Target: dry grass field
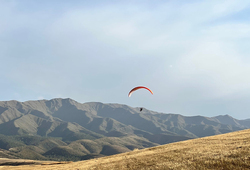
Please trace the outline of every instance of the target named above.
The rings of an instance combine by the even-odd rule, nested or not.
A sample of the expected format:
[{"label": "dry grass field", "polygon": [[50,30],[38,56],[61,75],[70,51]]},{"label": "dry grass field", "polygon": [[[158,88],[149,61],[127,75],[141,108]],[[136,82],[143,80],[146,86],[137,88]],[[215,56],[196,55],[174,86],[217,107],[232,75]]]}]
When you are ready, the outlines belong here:
[{"label": "dry grass field", "polygon": [[57,170],[62,169],[83,170],[87,169],[98,170],[127,169],[181,169],[185,170],[192,169],[235,169],[233,170],[242,169],[250,169],[250,129],[246,130],[220,135],[178,142],[159,146],[125,153],[106,157],[84,161],[65,163],[60,164],[52,163],[46,163],[39,165],[30,165],[8,166],[0,166],[1,170],[9,169],[24,170],[36,169],[37,170]]}]

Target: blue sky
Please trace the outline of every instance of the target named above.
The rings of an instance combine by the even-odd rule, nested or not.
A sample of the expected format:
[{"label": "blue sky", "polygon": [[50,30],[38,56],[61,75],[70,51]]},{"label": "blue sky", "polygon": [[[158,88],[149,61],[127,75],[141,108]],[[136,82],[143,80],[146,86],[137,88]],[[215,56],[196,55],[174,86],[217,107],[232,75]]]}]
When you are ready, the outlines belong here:
[{"label": "blue sky", "polygon": [[[246,0],[208,1],[94,1],[54,1],[0,0],[0,58],[1,62],[0,73],[0,101],[15,100],[21,101],[58,98],[71,98],[82,103],[93,101],[107,103],[117,103],[124,104],[134,107],[144,107],[151,110],[166,113],[176,113],[188,116],[200,115],[209,117],[228,114],[239,119],[249,118],[250,103],[250,53],[249,49],[250,41],[250,2]],[[147,86],[153,91],[154,96],[145,90],[139,90],[128,99],[127,93],[134,87],[140,85]]]}]

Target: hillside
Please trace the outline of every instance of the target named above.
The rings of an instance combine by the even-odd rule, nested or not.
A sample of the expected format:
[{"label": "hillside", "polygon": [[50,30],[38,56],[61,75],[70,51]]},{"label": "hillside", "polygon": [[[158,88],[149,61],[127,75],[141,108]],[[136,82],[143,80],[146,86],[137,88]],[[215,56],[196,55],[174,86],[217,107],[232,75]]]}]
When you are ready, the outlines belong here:
[{"label": "hillside", "polygon": [[141,113],[138,108],[133,108],[126,105],[118,104],[105,104],[98,102],[85,103],[81,104],[71,99],[58,99],[21,102],[15,101],[0,101],[0,134],[11,135],[20,135],[25,134],[56,137],[60,136],[68,140],[68,137],[75,134],[82,135],[86,138],[93,139],[100,138],[104,136],[108,136],[117,137],[125,135],[138,135],[142,136],[150,134],[158,134],[186,136],[190,138],[194,138],[225,133],[250,128],[249,120],[238,120],[233,118],[228,115],[214,117],[194,116],[189,117],[176,114],[171,114],[159,113],[145,109],[145,107]]},{"label": "hillside", "polygon": [[78,170],[93,169],[107,170],[116,169],[165,169],[233,169],[237,170],[250,168],[250,129],[219,135],[183,141],[154,147],[115,155],[101,158],[77,162],[71,162],[61,165],[31,165],[27,165],[15,167],[5,166],[1,169],[14,169],[18,170],[31,169],[49,169],[53,170],[58,169],[80,169]]},{"label": "hillside", "polygon": [[142,149],[159,145],[191,139],[196,138],[221,134],[250,128],[250,119],[238,120],[228,115],[222,115],[214,117],[194,116],[183,116],[179,114],[168,114],[155,112],[144,108],[141,113],[138,108],[134,108],[126,105],[118,104],[106,104],[98,102],[80,103],[71,99],[65,99],[58,98],[50,100],[42,100],[22,102],[14,101],[0,101],[0,147],[3,151],[0,157],[15,158],[61,161],[77,161],[95,157],[99,157],[131,151],[137,148]]}]

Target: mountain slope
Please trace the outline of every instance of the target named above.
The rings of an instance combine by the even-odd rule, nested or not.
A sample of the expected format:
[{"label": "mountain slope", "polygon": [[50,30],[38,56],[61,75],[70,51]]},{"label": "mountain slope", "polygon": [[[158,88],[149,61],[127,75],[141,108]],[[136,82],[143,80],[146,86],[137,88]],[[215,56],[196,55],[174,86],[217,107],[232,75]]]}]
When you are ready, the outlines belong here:
[{"label": "mountain slope", "polygon": [[[118,104],[106,104],[95,102],[81,104],[71,99],[54,99],[50,100],[45,100],[21,102],[14,101],[0,102],[0,120],[2,128],[1,129],[11,128],[10,134],[37,134],[43,136],[51,134],[55,134],[54,130],[57,129],[73,126],[81,128],[75,131],[80,132],[82,128],[107,136],[119,136],[135,134],[135,130],[138,136],[140,131],[142,136],[144,132],[152,134],[161,134],[185,136],[191,138],[199,137],[229,132],[249,128],[249,120],[237,120],[227,115],[210,118],[201,116],[196,116],[188,117],[176,114],[165,114],[155,112],[145,109],[141,112],[136,108]],[[71,123],[71,125],[62,125],[62,122]],[[1,130],[0,133],[5,134],[4,130]],[[195,132],[197,128],[200,132]],[[62,132],[64,130],[58,130]]]},{"label": "mountain slope", "polygon": [[117,169],[233,169],[237,170],[244,169],[249,169],[250,165],[250,129],[221,135],[213,136],[173,143],[135,151],[114,155],[112,156],[99,158],[85,161],[73,162],[67,164],[49,165],[30,165],[15,167],[5,167],[11,169],[28,170],[35,169],[39,170],[44,169],[49,169],[53,170],[60,169],[83,169],[81,170],[90,169],[104,170]]},{"label": "mountain slope", "polygon": [[[144,108],[141,113],[138,108],[132,108],[132,107],[120,104],[104,104],[99,102],[79,103],[71,99],[65,99],[58,98],[50,100],[43,100],[22,102],[14,101],[0,101],[0,134],[11,136],[11,135],[32,136],[32,140],[37,139],[40,137],[49,138],[46,140],[41,140],[37,143],[33,144],[21,140],[21,143],[14,143],[9,137],[7,141],[2,141],[2,149],[10,149],[8,146],[19,145],[11,149],[15,155],[27,158],[56,159],[68,160],[72,159],[77,160],[114,154],[129,151],[138,148],[142,149],[145,148],[179,141],[231,132],[240,130],[250,128],[250,119],[244,120],[238,120],[229,116],[230,115],[212,117],[196,116],[183,116],[179,114],[168,114],[151,111]],[[51,139],[50,137],[57,137],[57,141]],[[75,149],[79,149],[79,152],[74,152]],[[64,152],[68,157],[64,157]],[[29,153],[30,155],[25,157]],[[51,154],[56,153],[56,155]]]}]

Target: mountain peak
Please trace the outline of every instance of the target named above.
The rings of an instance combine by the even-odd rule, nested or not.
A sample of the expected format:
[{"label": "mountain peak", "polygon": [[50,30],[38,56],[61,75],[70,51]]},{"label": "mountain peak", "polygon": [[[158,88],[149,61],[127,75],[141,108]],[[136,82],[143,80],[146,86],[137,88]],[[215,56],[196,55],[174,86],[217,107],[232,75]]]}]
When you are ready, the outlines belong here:
[{"label": "mountain peak", "polygon": [[227,114],[226,114],[224,115],[215,116],[214,118],[221,119],[221,118],[226,119],[236,119]]}]

